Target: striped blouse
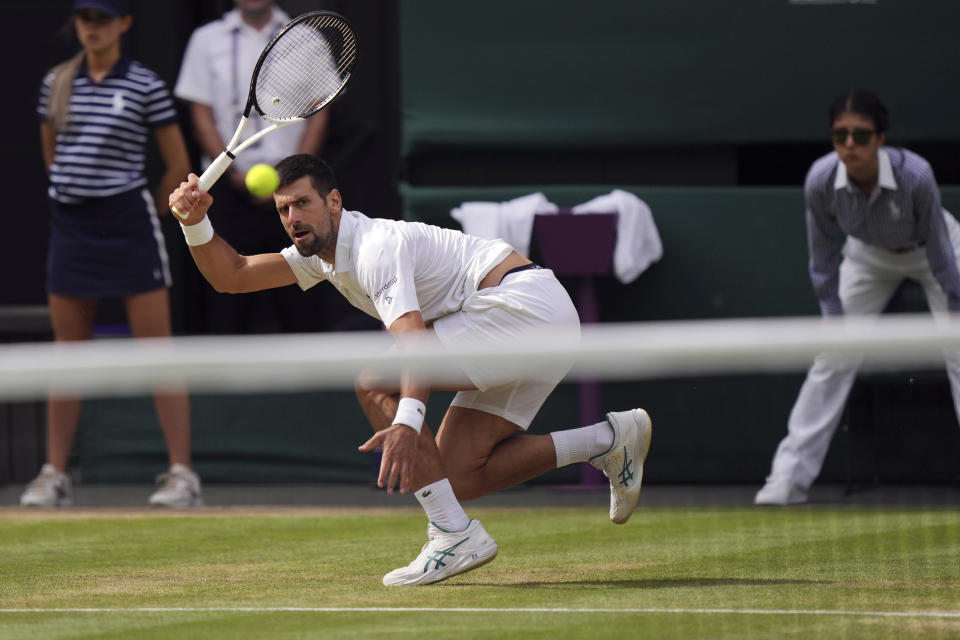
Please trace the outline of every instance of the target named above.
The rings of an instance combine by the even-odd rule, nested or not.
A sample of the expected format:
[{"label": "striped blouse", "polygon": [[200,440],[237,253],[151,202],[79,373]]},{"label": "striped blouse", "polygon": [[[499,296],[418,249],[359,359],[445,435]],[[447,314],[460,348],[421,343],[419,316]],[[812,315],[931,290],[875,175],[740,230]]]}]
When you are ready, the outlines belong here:
[{"label": "striped blouse", "polygon": [[[81,65],[73,82],[68,121],[64,131],[57,131],[54,156],[50,171],[50,196],[60,202],[77,203],[90,198],[106,197],[143,187],[147,182],[145,174],[146,152],[151,130],[177,122],[177,116],[171,96],[163,80],[141,63],[122,57],[98,84],[89,77],[85,63]],[[53,74],[49,72],[42,83],[37,111],[41,118],[45,118]]]},{"label": "striped blouse", "polygon": [[823,315],[838,315],[843,313],[839,292],[839,269],[842,258],[842,249],[846,236],[852,236],[868,244],[899,253],[923,247],[933,274],[947,295],[950,311],[960,311],[960,274],[944,217],[939,190],[929,163],[916,153],[900,148],[884,147],[879,150],[879,178],[877,186],[868,197],[847,179],[846,170],[835,151],[815,160],[807,175],[804,186],[811,278]]}]

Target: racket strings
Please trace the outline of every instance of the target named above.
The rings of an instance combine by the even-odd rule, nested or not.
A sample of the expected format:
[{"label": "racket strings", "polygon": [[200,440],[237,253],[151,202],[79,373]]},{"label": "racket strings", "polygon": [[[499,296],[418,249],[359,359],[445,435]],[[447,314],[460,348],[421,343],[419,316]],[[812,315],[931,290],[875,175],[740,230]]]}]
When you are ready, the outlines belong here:
[{"label": "racket strings", "polygon": [[255,84],[255,96],[257,105],[264,116],[277,120],[305,117],[320,109],[335,96],[348,79],[357,57],[356,37],[348,25],[336,17],[318,16],[293,25],[282,34],[267,53],[260,67]]}]

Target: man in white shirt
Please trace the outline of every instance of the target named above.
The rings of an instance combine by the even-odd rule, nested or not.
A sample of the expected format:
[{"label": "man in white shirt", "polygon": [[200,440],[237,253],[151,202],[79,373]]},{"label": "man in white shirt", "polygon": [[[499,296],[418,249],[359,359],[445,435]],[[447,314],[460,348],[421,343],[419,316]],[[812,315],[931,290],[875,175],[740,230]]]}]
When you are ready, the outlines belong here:
[{"label": "man in white shirt", "polygon": [[[291,18],[271,0],[235,0],[235,7],[219,19],[195,29],[186,48],[174,92],[176,97],[188,102],[194,136],[204,156],[204,166],[218,156],[232,137],[246,104],[251,76],[263,49]],[[285,127],[265,137],[238,157],[212,191],[220,203],[219,211],[229,211],[229,216],[213,213],[219,232],[242,253],[249,254],[276,250],[288,242],[273,220],[273,199],[253,197],[245,187],[245,173],[255,164],[273,164],[293,153],[319,153],[325,141],[329,120],[329,110],[324,110],[305,121]],[[294,307],[304,301],[291,299],[287,292],[273,292],[240,298],[216,293],[206,288],[207,330],[217,333],[266,332],[303,329],[293,325]],[[249,135],[268,124],[253,113],[245,133]]]},{"label": "man in white shirt", "polygon": [[[375,219],[343,209],[341,196],[329,167],[313,155],[296,155],[279,162],[280,187],[273,195],[282,225],[294,244],[278,253],[242,256],[215,234],[206,213],[214,199],[200,190],[194,174],[170,195],[169,204],[188,216],[181,225],[195,261],[203,275],[218,290],[239,293],[297,284],[304,290],[327,279],[354,305],[382,322],[396,337],[434,335],[445,345],[507,342],[526,331],[550,329],[559,341],[579,341],[579,319],[570,298],[550,270],[540,268],[502,241],[483,239],[422,223]],[[605,472],[611,483],[611,521],[625,523],[637,503],[651,432],[650,417],[641,409],[610,413],[605,421],[585,427],[537,435],[511,436],[527,428],[549,394],[569,370],[569,364],[539,368],[535,374],[519,375],[465,361],[462,380],[439,388],[458,391],[435,436],[423,422],[430,387],[406,374],[394,387],[361,378],[355,387],[362,407],[376,434],[359,448],[364,452],[383,447],[378,484],[389,492],[413,490],[429,519],[428,542],[411,564],[386,574],[385,585],[409,585],[433,583],[483,565],[496,557],[497,546],[478,521],[469,519],[459,502],[522,483],[558,466],[587,461]]]}]

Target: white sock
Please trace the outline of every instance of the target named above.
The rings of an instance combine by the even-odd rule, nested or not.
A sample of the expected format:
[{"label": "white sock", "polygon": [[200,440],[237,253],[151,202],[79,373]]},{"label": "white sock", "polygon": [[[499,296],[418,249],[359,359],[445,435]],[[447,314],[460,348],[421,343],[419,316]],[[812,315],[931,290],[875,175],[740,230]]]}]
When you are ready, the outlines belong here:
[{"label": "white sock", "polygon": [[457,532],[465,530],[469,524],[470,520],[456,498],[448,479],[443,479],[421,488],[415,492],[416,498],[432,523],[441,529],[448,532]]},{"label": "white sock", "polygon": [[613,430],[608,422],[604,421],[585,427],[553,432],[549,433],[554,442],[557,464],[558,468],[577,462],[586,462],[591,458],[606,452],[613,445]]}]

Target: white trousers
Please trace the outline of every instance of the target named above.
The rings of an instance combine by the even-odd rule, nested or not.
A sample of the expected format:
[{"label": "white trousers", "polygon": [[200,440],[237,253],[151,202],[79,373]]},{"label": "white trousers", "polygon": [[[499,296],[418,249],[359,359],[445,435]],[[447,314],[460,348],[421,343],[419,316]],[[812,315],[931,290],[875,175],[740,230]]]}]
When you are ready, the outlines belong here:
[{"label": "white trousers", "polygon": [[[862,358],[823,353],[817,356],[809,371],[788,419],[788,433],[776,449],[769,478],[786,479],[800,489],[807,490],[819,474],[831,440],[838,425]],[[937,318],[947,315],[946,295],[933,275],[923,248],[903,253],[894,253],[862,242],[852,237],[847,239],[843,252],[844,256],[840,269],[839,292],[845,315],[880,315],[904,278],[914,280],[922,286],[931,311]],[[960,419],[960,353],[945,354],[946,365],[956,412]],[[955,253],[960,257],[960,226],[950,213],[944,211]]]}]

